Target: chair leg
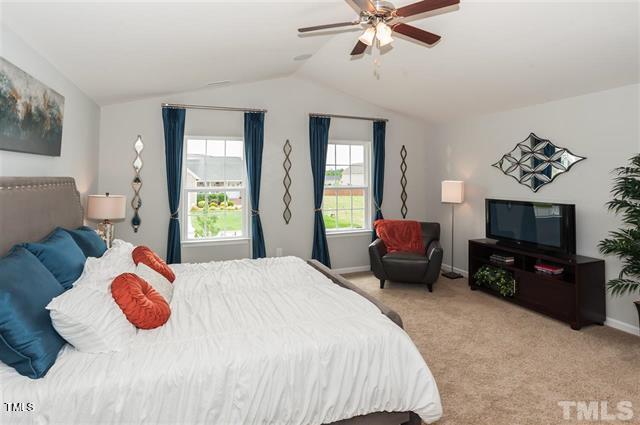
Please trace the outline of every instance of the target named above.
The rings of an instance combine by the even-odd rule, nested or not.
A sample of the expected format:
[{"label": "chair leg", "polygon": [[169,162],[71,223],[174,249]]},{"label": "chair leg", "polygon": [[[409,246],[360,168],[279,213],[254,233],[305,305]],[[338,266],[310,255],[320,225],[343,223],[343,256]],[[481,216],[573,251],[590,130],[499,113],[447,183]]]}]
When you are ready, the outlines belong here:
[{"label": "chair leg", "polygon": [[385,281],[385,279],[380,279],[380,289],[384,289]]},{"label": "chair leg", "polygon": [[429,284],[427,284],[429,292],[433,292],[433,284],[431,283]]}]

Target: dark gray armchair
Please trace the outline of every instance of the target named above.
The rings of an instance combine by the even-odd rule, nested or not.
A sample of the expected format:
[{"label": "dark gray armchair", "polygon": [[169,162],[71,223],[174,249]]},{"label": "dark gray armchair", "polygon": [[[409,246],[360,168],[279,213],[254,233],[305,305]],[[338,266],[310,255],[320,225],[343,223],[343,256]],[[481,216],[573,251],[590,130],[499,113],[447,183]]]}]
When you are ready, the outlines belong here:
[{"label": "dark gray armchair", "polygon": [[443,250],[439,242],[440,232],[440,224],[421,222],[422,236],[426,249],[424,254],[401,252],[388,253],[384,242],[378,238],[369,245],[369,252],[371,268],[374,274],[380,281],[380,288],[384,288],[385,280],[405,282],[425,283],[431,293],[433,288],[433,284],[439,277],[443,255]]}]

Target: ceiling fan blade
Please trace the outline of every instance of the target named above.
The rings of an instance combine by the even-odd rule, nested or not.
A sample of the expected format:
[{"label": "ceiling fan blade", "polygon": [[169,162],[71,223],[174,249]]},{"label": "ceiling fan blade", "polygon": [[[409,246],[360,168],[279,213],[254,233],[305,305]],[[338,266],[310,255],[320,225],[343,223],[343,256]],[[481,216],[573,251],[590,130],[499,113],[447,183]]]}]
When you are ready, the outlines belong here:
[{"label": "ceiling fan blade", "polygon": [[401,23],[393,26],[393,31],[404,35],[429,45],[435,44],[437,42],[441,39],[441,36],[431,33],[410,25]]},{"label": "ceiling fan blade", "polygon": [[401,17],[408,17],[419,14],[438,9],[458,4],[460,0],[425,0],[398,8],[395,13],[396,16]]},{"label": "ceiling fan blade", "polygon": [[366,11],[372,13],[376,13],[377,11],[376,7],[375,6],[371,0],[346,0],[354,4],[362,11]]},{"label": "ceiling fan blade", "polygon": [[357,43],[351,52],[351,56],[359,55],[363,53],[365,53],[364,52],[368,46],[364,43],[362,41],[358,41]]},{"label": "ceiling fan blade", "polygon": [[300,28],[299,27],[298,32],[303,33],[320,30],[334,28],[349,26],[357,25],[360,24],[360,21],[352,21],[350,22],[343,22],[331,24],[321,25],[309,27]]}]

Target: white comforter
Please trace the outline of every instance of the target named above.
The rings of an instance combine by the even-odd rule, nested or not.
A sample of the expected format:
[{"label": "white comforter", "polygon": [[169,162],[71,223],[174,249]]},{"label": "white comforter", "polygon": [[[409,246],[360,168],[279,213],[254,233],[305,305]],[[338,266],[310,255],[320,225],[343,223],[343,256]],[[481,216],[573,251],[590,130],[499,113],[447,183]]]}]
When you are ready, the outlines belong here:
[{"label": "white comforter", "polygon": [[414,411],[426,422],[437,421],[442,412],[439,394],[431,373],[408,335],[365,299],[351,291],[338,286],[300,259],[288,257],[257,260],[242,260],[177,266],[171,318],[165,326],[155,330],[138,332],[128,351],[108,354],[85,354],[68,345],[63,349],[56,363],[43,379],[34,380],[21,376],[4,364],[0,365],[1,403],[32,403],[33,411],[10,413],[2,406],[0,423],[100,424],[105,423],[131,424],[152,423],[231,425],[250,424],[324,424],[377,411]]}]

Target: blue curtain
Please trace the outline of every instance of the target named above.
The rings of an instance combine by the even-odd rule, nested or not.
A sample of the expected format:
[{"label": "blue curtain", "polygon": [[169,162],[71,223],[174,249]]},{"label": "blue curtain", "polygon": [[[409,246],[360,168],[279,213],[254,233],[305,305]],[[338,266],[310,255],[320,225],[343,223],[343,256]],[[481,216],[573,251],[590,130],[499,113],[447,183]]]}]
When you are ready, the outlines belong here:
[{"label": "blue curtain", "polygon": [[182,171],[185,116],[186,114],[184,109],[171,108],[163,108],[162,112],[164,128],[166,169],[169,205],[170,211],[170,219],[168,231],[168,237],[166,261],[170,264],[181,262],[181,252],[179,210]]},{"label": "blue curtain", "polygon": [[[381,209],[383,201],[384,181],[385,159],[385,144],[386,122],[382,121],[375,121],[373,124],[373,195],[375,211],[374,220],[383,219],[383,215]],[[372,240],[376,240],[376,234],[375,229],[373,231]]]},{"label": "blue curtain", "polygon": [[309,130],[311,164],[314,188],[314,232],[312,258],[319,261],[328,267],[331,267],[330,258],[326,236],[326,231],[321,208],[322,204],[324,188],[326,160],[327,155],[330,118],[322,117],[310,117]]},{"label": "blue curtain", "polygon": [[244,145],[248,180],[252,212],[251,216],[252,236],[252,255],[254,259],[266,257],[265,245],[259,211],[260,186],[263,148],[264,140],[264,113],[247,112],[244,116]]}]

